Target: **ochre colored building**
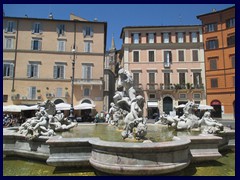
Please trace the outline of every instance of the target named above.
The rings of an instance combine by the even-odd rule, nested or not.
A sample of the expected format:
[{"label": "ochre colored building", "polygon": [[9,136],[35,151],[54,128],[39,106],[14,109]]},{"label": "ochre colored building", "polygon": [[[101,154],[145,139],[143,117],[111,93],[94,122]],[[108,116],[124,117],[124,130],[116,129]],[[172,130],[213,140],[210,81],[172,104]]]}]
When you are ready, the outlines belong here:
[{"label": "ochre colored building", "polygon": [[212,115],[219,118],[234,119],[235,115],[235,6],[219,11],[214,10],[210,13],[197,16],[202,22],[203,30],[203,35],[205,59],[206,81],[206,91],[207,95],[206,99],[208,104],[213,106],[215,110]]},{"label": "ochre colored building", "polygon": [[3,17],[3,105],[17,104],[32,105],[50,99],[56,104],[63,102],[71,104],[73,67],[75,67],[74,71],[73,92],[73,106],[83,103],[89,103],[96,107],[97,112],[103,110],[103,96],[104,84],[103,80],[104,74],[104,58],[105,54],[107,22],[98,22],[97,20],[89,21],[70,14],[70,20],[61,20],[55,19],[51,16],[47,19],[20,17]]}]

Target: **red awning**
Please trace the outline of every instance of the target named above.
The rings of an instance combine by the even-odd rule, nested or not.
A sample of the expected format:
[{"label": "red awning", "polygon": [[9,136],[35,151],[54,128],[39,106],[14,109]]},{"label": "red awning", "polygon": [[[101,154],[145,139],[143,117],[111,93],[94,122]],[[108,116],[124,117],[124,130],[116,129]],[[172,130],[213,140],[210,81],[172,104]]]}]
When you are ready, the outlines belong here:
[{"label": "red awning", "polygon": [[211,102],[211,105],[221,105],[221,102],[217,100],[215,100]]}]

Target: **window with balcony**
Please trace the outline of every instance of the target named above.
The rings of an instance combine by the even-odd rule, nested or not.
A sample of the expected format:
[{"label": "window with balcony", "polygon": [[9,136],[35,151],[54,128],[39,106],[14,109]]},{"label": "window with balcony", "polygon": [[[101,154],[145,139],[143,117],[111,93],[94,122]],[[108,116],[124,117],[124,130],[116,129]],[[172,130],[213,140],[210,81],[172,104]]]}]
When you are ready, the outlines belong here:
[{"label": "window with balcony", "polygon": [[37,99],[37,95],[36,91],[37,91],[35,86],[31,86],[33,87],[29,87],[28,90],[28,99],[33,100]]},{"label": "window with balcony", "polygon": [[192,61],[198,61],[198,50],[192,50]]},{"label": "window with balcony", "polygon": [[57,26],[57,30],[58,36],[63,36],[65,33],[65,25],[64,24],[60,24]]},{"label": "window with balcony", "polygon": [[133,76],[133,85],[137,87],[138,87],[139,83],[139,73],[135,73],[134,71]]},{"label": "window with balcony", "polygon": [[57,88],[56,91],[56,97],[59,97],[57,98],[62,97],[63,97],[62,88]]},{"label": "window with balcony", "polygon": [[31,50],[41,50],[42,46],[42,42],[41,39],[33,39],[31,42]]},{"label": "window with balcony", "polygon": [[13,73],[14,65],[13,63],[3,63],[3,77],[13,77]]},{"label": "window with balcony", "polygon": [[232,68],[235,68],[235,53],[234,55],[230,55],[231,65],[232,63]]},{"label": "window with balcony", "polygon": [[183,50],[179,50],[178,53],[178,61],[184,61],[184,51]]},{"label": "window with balcony", "polygon": [[15,26],[15,22],[13,21],[7,21],[6,25],[5,32],[12,33],[16,31]]},{"label": "window with balcony", "polygon": [[12,37],[5,37],[5,49],[13,49],[14,47],[13,46],[14,38]]},{"label": "window with balcony", "polygon": [[58,51],[63,52],[65,51],[65,47],[66,41],[64,40],[58,40]]},{"label": "window with balcony", "polygon": [[32,31],[33,34],[38,34],[42,33],[42,28],[40,23],[37,22],[33,24]]},{"label": "window with balcony", "polygon": [[170,51],[164,51],[164,67],[170,67],[170,65],[172,62],[172,52]]},{"label": "window with balcony", "polygon": [[170,85],[170,73],[164,73],[164,89],[170,89],[171,88]]},{"label": "window with balcony", "polygon": [[179,83],[181,87],[185,87],[186,82],[185,79],[185,73],[181,72],[180,74],[179,72]]},{"label": "window with balcony", "polygon": [[30,64],[28,64],[27,67],[27,77],[32,78],[37,78],[39,75],[38,76],[39,70],[38,64],[32,63]]},{"label": "window with balcony", "polygon": [[53,75],[54,79],[64,79],[65,75],[65,65],[60,64],[56,64],[55,66],[54,64],[54,70]]},{"label": "window with balcony", "polygon": [[235,34],[233,35],[231,35],[227,37],[227,44],[228,46],[232,46],[235,45]]},{"label": "window with balcony", "polygon": [[210,70],[217,70],[217,59],[211,59],[209,60],[210,64]]},{"label": "window with balcony", "polygon": [[139,51],[133,51],[133,62],[139,62]]},{"label": "window with balcony", "polygon": [[226,27],[228,28],[235,27],[235,18],[230,18],[232,19],[228,19],[226,22]]},{"label": "window with balcony", "polygon": [[155,89],[155,73],[151,72],[149,74],[149,89],[153,89],[151,90]]},{"label": "window with balcony", "polygon": [[94,32],[93,34],[93,28],[89,26],[87,26],[83,28],[83,36],[86,37],[88,36],[93,37]]},{"label": "window with balcony", "polygon": [[88,64],[82,66],[82,79],[87,80],[91,80],[92,78],[92,65],[86,65]]},{"label": "window with balcony", "polygon": [[155,52],[153,51],[148,51],[148,56],[149,62],[154,62],[155,56]]},{"label": "window with balcony", "polygon": [[209,23],[211,24],[206,24],[205,27],[205,32],[212,32],[217,31],[217,24],[215,23]]},{"label": "window with balcony", "polygon": [[92,52],[92,43],[94,42],[90,41],[84,41],[84,52],[88,52],[88,53]]},{"label": "window with balcony", "polygon": [[200,72],[194,72],[193,75],[193,83],[195,88],[201,88],[202,83],[202,79],[201,74]]},{"label": "window with balcony", "polygon": [[218,39],[213,39],[215,40],[208,40],[206,43],[206,49],[208,50],[215,49],[219,48]]},{"label": "window with balcony", "polygon": [[216,78],[212,78],[211,81],[211,88],[217,88],[218,86],[218,79]]}]

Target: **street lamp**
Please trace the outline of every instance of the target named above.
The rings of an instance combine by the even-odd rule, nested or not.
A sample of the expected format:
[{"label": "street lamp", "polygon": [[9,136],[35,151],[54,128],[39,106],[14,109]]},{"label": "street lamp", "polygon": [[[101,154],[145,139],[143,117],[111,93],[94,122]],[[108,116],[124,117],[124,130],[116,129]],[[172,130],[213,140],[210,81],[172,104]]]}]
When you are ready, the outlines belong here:
[{"label": "street lamp", "polygon": [[71,121],[74,121],[75,118],[74,113],[73,101],[74,85],[74,78],[75,62],[75,57],[76,55],[75,44],[72,50],[73,55],[72,66],[72,70],[71,85],[72,90],[71,93],[71,105],[69,119],[71,119]]}]

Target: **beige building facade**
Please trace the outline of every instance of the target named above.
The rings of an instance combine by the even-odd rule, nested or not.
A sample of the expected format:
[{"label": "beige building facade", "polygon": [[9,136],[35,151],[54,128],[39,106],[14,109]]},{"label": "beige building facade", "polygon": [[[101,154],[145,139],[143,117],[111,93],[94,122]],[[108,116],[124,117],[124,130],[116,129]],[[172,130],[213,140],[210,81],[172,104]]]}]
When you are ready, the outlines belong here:
[{"label": "beige building facade", "polygon": [[145,99],[144,115],[153,118],[152,115],[160,112],[160,114],[164,112],[168,114],[174,113],[174,107],[188,102],[189,101],[193,101],[198,104],[206,104],[205,77],[204,54],[202,35],[202,27],[198,25],[190,25],[188,26],[130,26],[122,28],[121,37],[124,43],[122,47],[123,55],[123,66],[132,73],[135,89],[137,89],[137,93],[143,95]]},{"label": "beige building facade", "polygon": [[86,102],[96,106],[97,111],[103,110],[103,91],[104,61],[106,41],[107,22],[90,21],[71,15],[69,20],[46,19],[30,18],[8,17],[3,17],[3,105],[18,104],[32,105],[49,99],[56,103],[64,102],[71,104],[72,81],[73,67],[75,67],[74,71],[73,92],[73,106]]}]

